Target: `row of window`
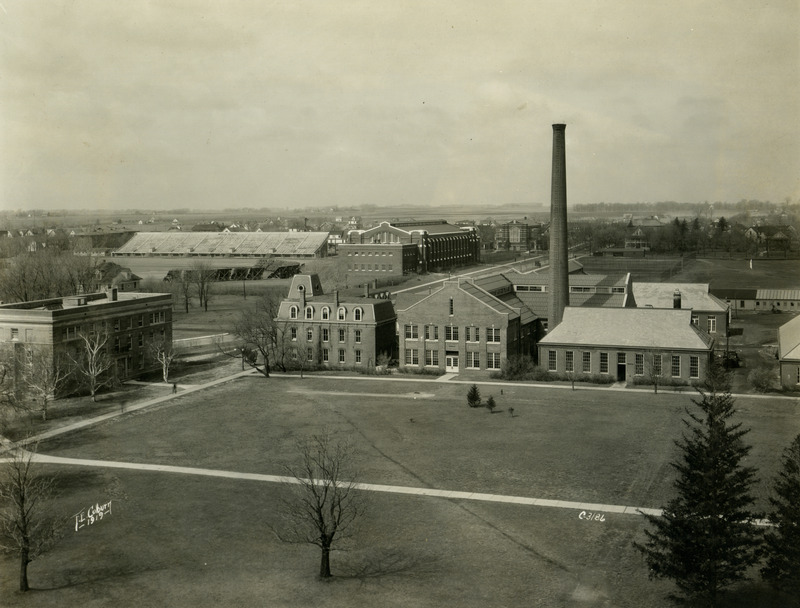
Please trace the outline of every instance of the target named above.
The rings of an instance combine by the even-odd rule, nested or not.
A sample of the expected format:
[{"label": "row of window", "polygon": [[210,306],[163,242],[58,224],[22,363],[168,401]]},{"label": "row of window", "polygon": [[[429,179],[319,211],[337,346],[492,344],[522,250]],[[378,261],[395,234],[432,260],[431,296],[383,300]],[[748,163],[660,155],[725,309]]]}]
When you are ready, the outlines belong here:
[{"label": "row of window", "polygon": [[[321,308],[321,316],[322,320],[331,320],[331,307],[326,306]],[[363,320],[363,309],[359,307],[353,308],[353,320],[358,321]],[[304,318],[310,320],[314,318],[314,307],[309,305],[304,308]],[[339,307],[337,310],[337,320],[342,321],[346,321],[347,311],[346,307]],[[299,306],[292,305],[289,310],[289,317],[292,319],[297,319],[299,314]]]},{"label": "row of window", "polygon": [[[322,342],[330,342],[330,332],[329,328],[321,328],[320,335]],[[347,333],[345,329],[338,329],[338,341],[342,343],[346,342]],[[354,331],[354,343],[362,343],[362,331],[358,329]],[[292,341],[296,341],[298,338],[298,331],[296,327],[290,327],[290,337]],[[314,340],[314,333],[312,328],[306,328],[306,340],[310,342]]]},{"label": "row of window", "polygon": [[388,255],[389,257],[393,257],[393,252],[388,252],[384,251],[380,252],[374,252],[370,251],[362,252],[357,251],[355,252],[348,252],[348,256],[353,256],[358,257],[359,255],[362,257],[368,257],[366,256],[372,257],[373,255],[376,257],[382,256],[384,257]]},{"label": "row of window", "polygon": [[[466,352],[466,369],[481,369],[481,359],[482,355],[486,357],[486,369],[500,369],[500,353],[492,353]],[[429,367],[438,367],[440,363],[439,350],[434,350],[424,349],[424,366]],[[420,364],[420,356],[419,349],[408,348],[404,352],[404,359],[405,365],[414,365],[416,366]]]},{"label": "row of window", "polygon": [[[481,328],[469,326],[462,328],[455,326],[449,325],[444,327],[443,333],[446,341],[459,341],[460,337],[460,330],[463,329],[464,338],[466,342],[479,342],[482,333],[487,343],[500,343],[501,339],[500,328],[483,328],[483,333]],[[404,338],[407,340],[419,339],[420,333],[420,326],[415,324],[404,324]],[[439,326],[435,325],[423,325],[423,330],[424,340],[439,340]]]},{"label": "row of window", "polygon": [[[646,374],[656,377],[661,377],[663,368],[662,357],[667,357],[670,365],[670,372],[672,377],[681,377],[681,357],[677,355],[667,355],[653,354],[648,356],[646,362],[644,353],[635,353],[634,362],[634,375],[641,376]],[[581,360],[580,373],[591,373],[592,351],[581,351]],[[565,351],[565,372],[576,372],[575,351]],[[689,378],[699,378],[699,356],[689,356]],[[600,352],[599,370],[601,374],[609,374],[609,352]],[[558,372],[557,357],[557,350],[548,350],[548,371]],[[627,365],[626,353],[619,352],[617,356],[617,365]]]},{"label": "row of window", "polygon": [[347,270],[356,272],[361,271],[384,271],[393,272],[393,264],[380,264],[380,269],[378,264],[374,264],[374,269],[372,264],[347,264]]},{"label": "row of window", "polygon": [[[362,364],[362,351],[357,349],[353,351],[353,363],[358,364]],[[322,362],[325,363],[330,363],[330,349],[324,347],[321,352]],[[347,362],[346,357],[346,349],[338,349],[338,364],[344,364]],[[313,348],[309,347],[307,350],[307,359],[309,362],[313,361],[314,353]]]},{"label": "row of window", "polygon": [[[108,331],[110,325],[113,332],[126,331],[138,327],[144,327],[145,314],[126,317],[120,317],[110,321],[101,321],[87,324],[86,329],[90,335],[94,335],[95,333]],[[166,322],[166,311],[148,313],[148,325],[162,324]],[[81,329],[81,325],[74,325],[70,326],[65,326],[62,331],[63,337],[68,340],[77,338]],[[16,329],[12,327],[12,339],[15,338]]]},{"label": "row of window", "polygon": [[[118,336],[114,337],[113,352],[119,353],[122,352],[128,352],[132,350],[133,344],[133,333],[125,336]],[[137,336],[137,343],[139,348],[144,347],[144,335],[141,331]],[[155,333],[154,331],[150,331],[149,335],[149,339],[151,343],[154,341]],[[162,328],[159,332],[160,339],[163,340],[165,337],[165,330]]]},{"label": "row of window", "polygon": [[[795,307],[795,302],[783,302],[783,307]],[[781,307],[781,302],[777,301],[771,304],[776,307]],[[770,301],[765,301],[762,303],[766,306],[770,305]],[[756,307],[761,305],[761,301],[756,301],[755,303]],[[744,301],[741,300],[740,307],[744,307]]]}]

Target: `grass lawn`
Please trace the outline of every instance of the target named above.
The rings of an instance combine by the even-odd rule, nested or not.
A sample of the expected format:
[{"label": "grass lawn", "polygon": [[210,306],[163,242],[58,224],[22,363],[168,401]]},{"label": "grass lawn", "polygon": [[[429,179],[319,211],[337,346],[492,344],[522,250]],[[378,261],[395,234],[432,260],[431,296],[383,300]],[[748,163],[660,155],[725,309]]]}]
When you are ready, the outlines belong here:
[{"label": "grass lawn", "polygon": [[749,269],[749,259],[732,259],[699,258],[692,263],[685,265],[685,269],[671,278],[669,282],[693,282],[710,283],[712,287],[731,287],[758,289],[800,289],[800,261],[792,260],[753,258],[753,269]]},{"label": "grass lawn", "polygon": [[[30,569],[33,593],[15,594],[16,572],[13,560],[1,561],[0,590],[6,606],[475,606],[670,606],[663,596],[672,586],[648,580],[643,562],[630,543],[641,538],[645,520],[637,516],[606,514],[604,522],[586,522],[574,510],[365,492],[370,508],[355,543],[333,555],[334,581],[317,581],[318,555],[315,548],[282,543],[270,529],[279,526],[278,505],[287,488],[277,484],[162,473],[93,468],[66,467],[59,507],[68,516],[89,504],[113,500],[112,515],[92,527],[70,532],[58,547]],[[364,482],[650,507],[660,507],[670,495],[671,460],[689,395],[515,387],[481,386],[482,397],[494,394],[500,413],[466,407],[466,385],[436,382],[315,378],[265,379],[252,376],[46,442],[40,452],[63,456],[187,466],[282,475],[284,465],[295,462],[294,439],[327,427],[337,434],[352,436],[360,450],[360,479]],[[754,448],[748,462],[759,468],[765,481],[755,491],[762,507],[766,505],[767,481],[778,469],[780,452],[800,430],[794,401],[741,398],[737,404]],[[736,606],[772,605],[758,585],[749,584]]]}]

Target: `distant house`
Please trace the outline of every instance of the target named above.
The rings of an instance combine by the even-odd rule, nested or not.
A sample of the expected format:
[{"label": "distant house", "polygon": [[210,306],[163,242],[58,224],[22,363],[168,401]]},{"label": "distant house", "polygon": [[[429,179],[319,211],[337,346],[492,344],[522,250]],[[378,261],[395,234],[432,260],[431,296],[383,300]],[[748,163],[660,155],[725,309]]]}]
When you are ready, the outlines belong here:
[{"label": "distant house", "polygon": [[95,269],[95,288],[101,290],[109,291],[115,288],[121,292],[134,291],[138,288],[142,278],[131,272],[130,268],[126,268],[112,262],[104,261]]},{"label": "distant house", "polygon": [[640,377],[646,381],[653,373],[662,378],[691,383],[700,381],[705,377],[713,354],[714,338],[691,322],[691,311],[680,309],[669,310],[642,308],[589,308],[567,307],[564,311],[562,322],[538,343],[539,361],[549,372],[595,375],[607,375],[618,381],[627,381]]},{"label": "distant house", "polygon": [[798,316],[778,328],[778,352],[781,386],[786,389],[796,389],[800,388],[800,316]]}]

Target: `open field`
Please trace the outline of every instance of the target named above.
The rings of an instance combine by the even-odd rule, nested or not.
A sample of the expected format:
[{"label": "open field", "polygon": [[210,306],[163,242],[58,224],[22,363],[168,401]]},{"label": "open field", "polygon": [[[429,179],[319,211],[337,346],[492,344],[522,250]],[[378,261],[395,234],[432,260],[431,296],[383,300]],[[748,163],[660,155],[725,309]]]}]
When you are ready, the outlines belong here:
[{"label": "open field", "polygon": [[[648,581],[643,561],[629,543],[641,536],[645,520],[635,515],[606,514],[604,522],[580,520],[578,510],[368,492],[370,509],[351,551],[333,553],[334,582],[322,583],[315,578],[318,556],[314,548],[281,543],[270,528],[281,526],[276,509],[287,488],[279,484],[175,474],[75,466],[66,468],[59,508],[68,516],[89,504],[114,500],[112,515],[92,527],[69,533],[60,546],[29,569],[34,590],[25,597],[12,591],[16,582],[14,562],[4,560],[0,588],[10,606],[470,606],[670,606],[663,596],[670,584]],[[294,440],[325,427],[339,435],[351,435],[360,449],[361,482],[657,508],[670,496],[672,441],[681,431],[683,410],[691,395],[552,389],[517,386],[482,385],[482,396],[495,395],[500,413],[465,406],[465,384],[410,380],[248,377],[78,432],[59,437],[39,446],[42,454],[280,475],[295,460]],[[761,506],[766,506],[767,480],[777,471],[780,451],[800,430],[796,400],[740,398],[738,404],[754,448],[748,463],[758,467],[764,480],[755,491]],[[757,585],[736,606],[773,606]]]},{"label": "open field", "polygon": [[687,265],[684,270],[673,277],[670,281],[677,282],[692,282],[709,283],[714,287],[726,287],[776,289],[800,289],[800,262],[796,260],[774,260],[753,258],[753,270],[749,269],[749,259],[736,259],[732,260],[707,258],[699,258],[692,263]]}]

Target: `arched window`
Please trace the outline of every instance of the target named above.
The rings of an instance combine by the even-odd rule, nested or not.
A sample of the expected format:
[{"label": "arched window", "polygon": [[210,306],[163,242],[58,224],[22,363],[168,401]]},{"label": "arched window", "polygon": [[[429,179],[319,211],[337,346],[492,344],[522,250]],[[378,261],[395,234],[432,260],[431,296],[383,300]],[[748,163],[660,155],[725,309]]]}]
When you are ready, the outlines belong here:
[{"label": "arched window", "polygon": [[321,311],[321,315],[323,320],[328,320],[330,317],[330,308],[328,307],[323,307]]},{"label": "arched window", "polygon": [[340,307],[337,312],[337,319],[341,321],[345,320],[346,316],[346,310],[344,307]]},{"label": "arched window", "polygon": [[308,319],[313,319],[313,307],[309,306],[308,305],[305,309],[305,318]]},{"label": "arched window", "polygon": [[361,308],[355,308],[354,311],[354,320],[357,321],[361,321],[363,312]]},{"label": "arched window", "polygon": [[296,319],[298,316],[298,307],[296,306],[291,306],[289,311],[289,315],[291,319]]}]

